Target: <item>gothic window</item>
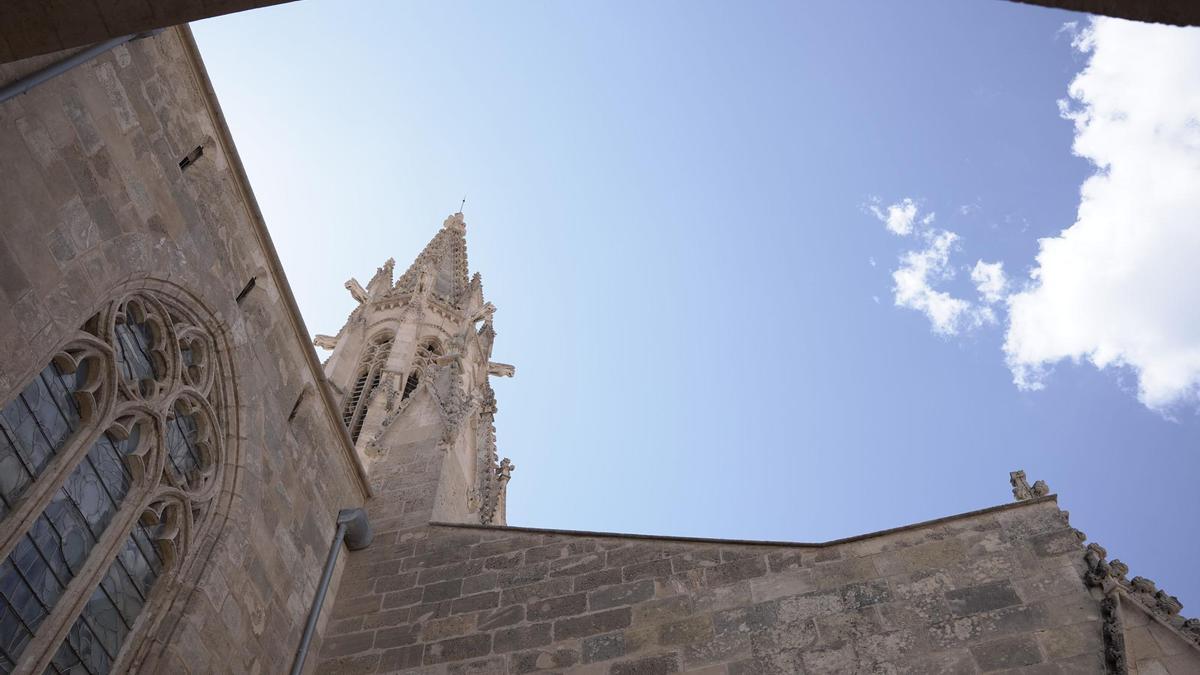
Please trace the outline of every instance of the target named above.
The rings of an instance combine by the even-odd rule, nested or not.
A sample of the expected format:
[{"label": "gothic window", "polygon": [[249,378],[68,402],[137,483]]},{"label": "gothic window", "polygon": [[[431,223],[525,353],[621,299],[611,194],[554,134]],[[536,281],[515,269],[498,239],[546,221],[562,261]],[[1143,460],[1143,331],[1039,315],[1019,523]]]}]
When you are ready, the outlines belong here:
[{"label": "gothic window", "polygon": [[371,339],[360,357],[354,383],[347,395],[343,411],[343,418],[353,441],[357,441],[365,420],[366,410],[373,394],[381,381],[384,366],[390,353],[394,337],[391,333],[379,333]]},{"label": "gothic window", "polygon": [[0,673],[23,672],[103,674],[127,667],[132,635],[147,628],[156,613],[143,609],[165,606],[168,584],[158,583],[178,575],[199,535],[207,531],[224,466],[226,386],[219,373],[215,338],[190,312],[165,295],[146,290],[116,300],[87,322],[0,412]]},{"label": "gothic window", "polygon": [[416,389],[419,384],[421,375],[429,365],[433,364],[441,354],[441,350],[437,342],[433,340],[427,340],[419,346],[414,357],[414,362],[409,374],[406,378],[402,394],[401,400],[407,399]]}]

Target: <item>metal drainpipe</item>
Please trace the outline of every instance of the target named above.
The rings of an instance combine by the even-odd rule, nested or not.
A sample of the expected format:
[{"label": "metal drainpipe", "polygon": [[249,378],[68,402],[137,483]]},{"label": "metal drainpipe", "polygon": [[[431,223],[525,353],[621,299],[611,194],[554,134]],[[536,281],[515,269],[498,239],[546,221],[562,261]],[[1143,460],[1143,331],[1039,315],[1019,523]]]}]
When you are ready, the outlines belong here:
[{"label": "metal drainpipe", "polygon": [[301,641],[296,653],[291,675],[299,675],[302,671],[338,556],[343,542],[352,551],[363,549],[371,543],[373,536],[365,511],[361,508],[341,509],[337,518],[337,527]]},{"label": "metal drainpipe", "polygon": [[0,104],[19,95],[26,93],[33,88],[86,62],[99,55],[127,42],[156,35],[164,29],[160,28],[147,32],[132,34],[114,38],[94,45],[23,77],[16,80],[0,88]]}]

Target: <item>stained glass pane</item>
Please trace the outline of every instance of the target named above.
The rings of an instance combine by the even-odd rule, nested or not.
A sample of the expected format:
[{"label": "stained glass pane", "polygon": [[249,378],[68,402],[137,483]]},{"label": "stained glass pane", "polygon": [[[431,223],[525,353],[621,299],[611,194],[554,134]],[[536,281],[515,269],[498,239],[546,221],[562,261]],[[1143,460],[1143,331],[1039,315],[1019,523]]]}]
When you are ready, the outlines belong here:
[{"label": "stained glass pane", "polygon": [[137,323],[130,313],[125,322],[117,324],[116,328],[118,364],[124,376],[134,382],[150,379],[155,379],[159,376],[151,356],[151,346],[153,342],[153,334],[150,325],[144,322]]},{"label": "stained glass pane", "polygon": [[[126,566],[134,576],[136,581],[140,578],[141,587],[148,593],[149,586],[158,575],[162,573],[163,563],[157,548],[153,544],[144,526],[139,524],[134,530],[131,536],[138,553],[148,567],[148,572],[131,563]],[[135,554],[127,548],[122,552],[122,556],[131,556]]]},{"label": "stained glass pane", "polygon": [[184,486],[189,485],[195,478],[197,471],[201,467],[200,454],[196,447],[198,427],[194,416],[186,412],[182,406],[176,406],[174,419],[168,422],[167,437],[168,455],[176,474],[181,480]]},{"label": "stained glass pane", "polygon": [[49,611],[39,600],[35,592],[22,573],[6,560],[0,567],[0,655],[0,660],[15,661]]},{"label": "stained glass pane", "polygon": [[35,523],[29,532],[24,535],[10,555],[9,560],[22,575],[41,603],[48,608],[53,608],[67,581],[74,576],[67,558],[77,561],[84,548],[84,543],[76,536],[68,536],[65,545],[47,517],[43,514]]},{"label": "stained glass pane", "polygon": [[119,612],[110,599],[103,585],[95,590],[77,621],[86,624],[97,639],[102,649],[110,658],[114,657],[128,632],[128,628],[124,623]]},{"label": "stained glass pane", "polygon": [[97,674],[110,672],[112,661],[87,623],[77,620],[71,629],[46,672],[51,673]]},{"label": "stained glass pane", "polygon": [[[6,644],[0,644],[8,659],[18,659],[27,639],[54,606],[69,582],[80,570],[129,488],[130,478],[120,458],[136,447],[140,433],[137,426],[126,441],[115,442],[106,435],[102,436],[69,476],[31,528],[21,539],[0,569],[0,590],[6,610],[0,613],[0,640],[8,639]],[[96,631],[77,636],[76,647],[86,650],[95,641]],[[145,576],[143,568],[137,568],[137,575]],[[86,652],[84,661],[89,662],[91,652]]]},{"label": "stained glass pane", "polygon": [[6,516],[11,509],[11,505],[14,499],[25,491],[31,480],[30,475],[20,457],[4,425],[0,422],[0,519]]},{"label": "stained glass pane", "polygon": [[146,549],[154,549],[143,526],[138,525],[72,627],[68,637],[60,647],[48,672],[55,673],[77,672],[101,675],[110,671],[112,663],[145,604],[152,586],[162,568],[156,552],[146,555]]},{"label": "stained glass pane", "polygon": [[0,662],[15,662],[47,615],[49,610],[40,600],[23,573],[7,561],[0,566],[0,655]]},{"label": "stained glass pane", "polygon": [[79,412],[72,395],[78,382],[84,382],[86,367],[81,365],[80,371],[74,374],[63,373],[52,363],[44,369],[18,396],[0,411],[0,517],[6,516],[18,499],[64,444],[79,424]]}]

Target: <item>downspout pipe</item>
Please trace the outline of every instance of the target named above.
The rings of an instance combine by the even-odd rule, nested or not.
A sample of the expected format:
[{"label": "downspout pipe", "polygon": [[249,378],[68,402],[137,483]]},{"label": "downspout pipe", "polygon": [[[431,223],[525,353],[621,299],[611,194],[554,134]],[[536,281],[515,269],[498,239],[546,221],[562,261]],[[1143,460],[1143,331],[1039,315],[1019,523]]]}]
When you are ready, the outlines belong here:
[{"label": "downspout pipe", "polygon": [[350,551],[362,550],[371,543],[373,536],[365,511],[361,508],[341,509],[337,518],[337,527],[299,647],[298,647],[290,675],[299,675],[302,671],[328,588],[343,542]]},{"label": "downspout pipe", "polygon": [[136,39],[150,37],[159,33],[162,29],[116,37],[93,45],[14,81],[0,88],[0,104],[27,92],[35,87],[84,63],[116,47]]}]

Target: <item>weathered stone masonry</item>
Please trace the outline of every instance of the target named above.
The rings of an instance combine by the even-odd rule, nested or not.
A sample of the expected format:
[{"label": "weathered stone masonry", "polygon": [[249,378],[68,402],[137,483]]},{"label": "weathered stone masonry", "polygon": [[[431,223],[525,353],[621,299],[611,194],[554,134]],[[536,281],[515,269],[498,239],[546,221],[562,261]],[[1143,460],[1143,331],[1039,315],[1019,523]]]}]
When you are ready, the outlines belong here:
[{"label": "weathered stone masonry", "polygon": [[431,526],[380,531],[371,549],[353,555],[322,651],[322,673],[382,672],[521,673],[547,671],[613,673],[988,672],[1037,666],[1043,672],[1104,672],[1100,608],[1081,582],[1084,567],[1079,541],[1051,496],[897,530],[824,545],[755,544],[465,526]]},{"label": "weathered stone masonry", "polygon": [[[202,563],[202,575],[188,579],[156,631],[135,633],[125,644],[143,673],[276,672],[292,658],[340,508],[361,505],[369,492],[337,411],[321,395],[322,376],[221,117],[190,34],[183,27],[125,45],[0,106],[0,398],[0,404],[9,402],[46,363],[59,344],[121,289],[158,288],[213,317],[229,347],[241,459],[225,471],[236,475],[221,536]],[[60,56],[53,55],[0,66],[0,81],[7,82]],[[178,162],[199,146],[204,154],[184,171]]]}]

